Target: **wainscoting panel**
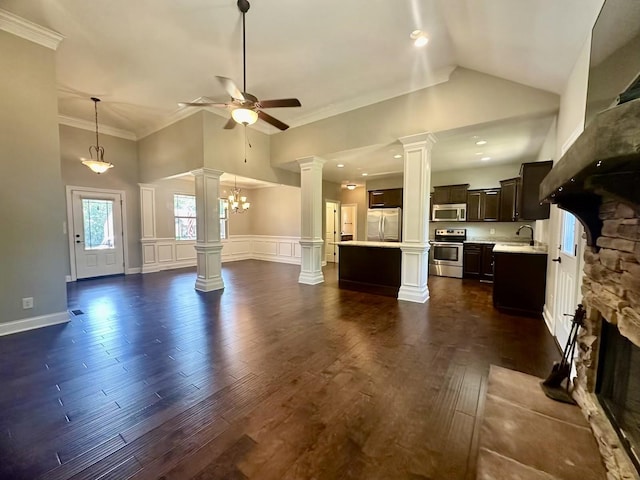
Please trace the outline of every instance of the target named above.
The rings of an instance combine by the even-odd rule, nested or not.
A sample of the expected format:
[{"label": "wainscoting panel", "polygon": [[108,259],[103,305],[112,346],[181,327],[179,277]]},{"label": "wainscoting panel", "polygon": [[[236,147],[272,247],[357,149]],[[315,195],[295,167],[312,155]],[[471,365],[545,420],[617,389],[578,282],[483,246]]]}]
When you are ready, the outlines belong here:
[{"label": "wainscoting panel", "polygon": [[[252,259],[294,264],[300,264],[301,254],[301,248],[298,237],[286,237],[247,235],[238,235],[222,241],[222,263],[233,261]],[[141,273],[148,273],[171,269],[187,267],[196,265],[195,241],[179,241],[169,238],[148,239],[142,239],[143,264]]]}]

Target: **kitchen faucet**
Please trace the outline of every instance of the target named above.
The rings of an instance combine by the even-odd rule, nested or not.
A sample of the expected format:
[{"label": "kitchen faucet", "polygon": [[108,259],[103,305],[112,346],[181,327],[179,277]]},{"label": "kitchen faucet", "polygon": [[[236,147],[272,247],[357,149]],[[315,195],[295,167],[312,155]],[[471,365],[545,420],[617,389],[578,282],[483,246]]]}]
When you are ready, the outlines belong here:
[{"label": "kitchen faucet", "polygon": [[530,247],[531,246],[535,245],[534,244],[533,236],[534,234],[532,226],[527,224],[519,227],[516,233],[516,235],[520,235],[520,231],[525,228],[526,228],[530,229],[531,233],[531,239],[529,243]]}]

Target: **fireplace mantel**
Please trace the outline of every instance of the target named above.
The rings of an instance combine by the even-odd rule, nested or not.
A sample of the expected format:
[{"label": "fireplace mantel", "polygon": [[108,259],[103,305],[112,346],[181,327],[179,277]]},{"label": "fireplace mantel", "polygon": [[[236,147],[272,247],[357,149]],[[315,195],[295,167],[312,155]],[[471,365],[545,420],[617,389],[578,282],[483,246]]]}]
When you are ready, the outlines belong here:
[{"label": "fireplace mantel", "polygon": [[572,213],[585,225],[588,245],[595,246],[595,240],[600,236],[602,221],[597,217],[602,195],[614,198],[635,208],[640,204],[640,122],[640,99],[636,99],[602,112],[595,117],[580,136],[556,164],[540,185],[540,201],[558,204],[559,207]]}]

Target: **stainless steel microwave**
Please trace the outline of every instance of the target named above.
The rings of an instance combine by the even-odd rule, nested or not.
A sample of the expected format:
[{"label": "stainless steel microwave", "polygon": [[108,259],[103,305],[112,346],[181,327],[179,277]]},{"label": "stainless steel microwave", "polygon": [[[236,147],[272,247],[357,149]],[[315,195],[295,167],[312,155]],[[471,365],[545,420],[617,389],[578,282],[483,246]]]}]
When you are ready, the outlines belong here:
[{"label": "stainless steel microwave", "polygon": [[432,221],[444,221],[449,222],[466,221],[467,204],[441,204],[439,205],[433,205],[432,216]]}]

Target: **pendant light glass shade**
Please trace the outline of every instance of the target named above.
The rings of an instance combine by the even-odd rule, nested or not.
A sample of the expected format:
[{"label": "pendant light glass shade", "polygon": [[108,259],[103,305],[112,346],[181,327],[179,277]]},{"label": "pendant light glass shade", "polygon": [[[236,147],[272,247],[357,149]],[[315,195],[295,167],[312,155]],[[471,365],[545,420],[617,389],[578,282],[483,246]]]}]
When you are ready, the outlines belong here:
[{"label": "pendant light glass shade", "polygon": [[94,102],[96,135],[96,145],[89,146],[90,159],[82,159],[82,164],[86,166],[96,173],[99,174],[103,173],[114,166],[112,163],[104,161],[104,148],[99,145],[98,126],[98,118],[97,105],[100,99],[95,97],[90,98]]},{"label": "pendant light glass shade", "polygon": [[232,117],[237,123],[247,125],[252,125],[257,121],[258,117],[258,113],[254,110],[242,108],[235,108],[231,113]]}]

